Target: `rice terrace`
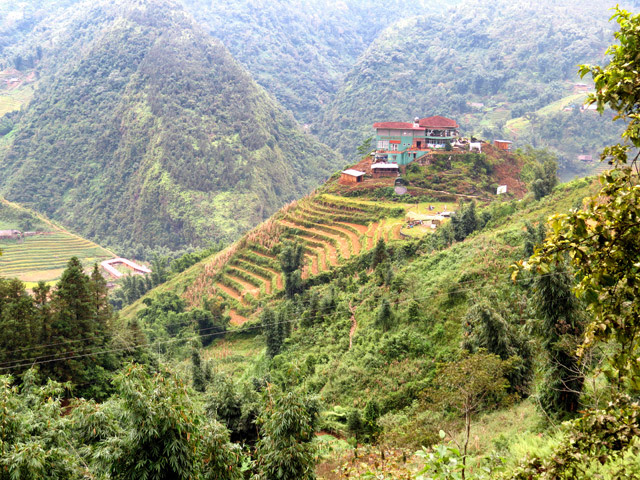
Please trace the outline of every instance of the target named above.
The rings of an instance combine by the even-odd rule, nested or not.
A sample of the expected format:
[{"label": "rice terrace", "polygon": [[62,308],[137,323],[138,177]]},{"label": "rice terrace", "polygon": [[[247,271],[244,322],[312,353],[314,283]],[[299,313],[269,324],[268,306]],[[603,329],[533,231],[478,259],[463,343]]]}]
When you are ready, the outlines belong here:
[{"label": "rice terrace", "polygon": [[88,240],[59,227],[43,217],[0,197],[0,232],[4,232],[0,237],[0,276],[19,279],[29,286],[38,281],[53,281],[59,278],[70,257],[75,256],[86,266],[115,257],[113,253]]}]

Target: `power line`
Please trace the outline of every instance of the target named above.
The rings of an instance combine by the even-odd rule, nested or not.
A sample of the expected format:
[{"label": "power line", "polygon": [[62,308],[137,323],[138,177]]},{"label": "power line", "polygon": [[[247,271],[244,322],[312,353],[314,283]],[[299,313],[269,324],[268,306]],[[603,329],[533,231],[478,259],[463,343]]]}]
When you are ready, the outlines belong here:
[{"label": "power line", "polygon": [[[46,359],[59,354],[44,355],[25,359],[18,359],[7,361],[0,363],[0,371],[14,369],[33,365],[63,361],[108,353],[112,353],[142,348],[148,346],[155,346],[184,341],[189,341],[200,338],[219,335],[226,335],[226,331],[202,335],[198,334],[192,337],[186,338],[175,338],[167,340],[147,343],[114,349],[99,350]],[[494,285],[485,285],[479,288],[466,288],[444,291],[440,291],[429,295],[412,297],[393,303],[397,305],[420,299],[432,298],[467,291],[475,291],[482,289],[494,288]],[[276,322],[269,324],[261,324],[249,327],[244,327],[242,331],[259,329],[269,326],[295,322],[299,319],[293,319],[291,320]],[[331,318],[342,316],[349,312],[335,312],[323,316]],[[562,272],[551,272],[547,274],[539,275],[543,277],[565,274]],[[99,339],[106,340],[108,337],[95,336],[88,337],[84,340]],[[465,282],[459,282],[465,284],[480,283],[480,280],[470,280]],[[207,331],[219,327],[215,326],[197,330],[199,332]],[[39,346],[42,348],[49,346],[55,346],[62,343]],[[188,322],[177,326],[186,326],[192,322]],[[15,362],[22,362],[22,363],[11,365],[6,365]],[[527,281],[528,279],[515,280],[519,282]],[[16,350],[10,353],[17,352],[21,350]],[[334,307],[326,307],[327,310]]]}]

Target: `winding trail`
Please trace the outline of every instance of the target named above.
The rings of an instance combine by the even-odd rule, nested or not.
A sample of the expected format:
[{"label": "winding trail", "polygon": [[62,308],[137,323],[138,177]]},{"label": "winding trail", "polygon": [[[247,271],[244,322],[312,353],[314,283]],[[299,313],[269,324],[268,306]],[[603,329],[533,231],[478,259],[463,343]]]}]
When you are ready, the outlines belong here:
[{"label": "winding trail", "polygon": [[355,316],[355,309],[350,302],[348,307],[351,313],[351,321],[352,323],[349,334],[349,351],[352,347],[352,345],[353,337],[357,329],[357,322]]}]

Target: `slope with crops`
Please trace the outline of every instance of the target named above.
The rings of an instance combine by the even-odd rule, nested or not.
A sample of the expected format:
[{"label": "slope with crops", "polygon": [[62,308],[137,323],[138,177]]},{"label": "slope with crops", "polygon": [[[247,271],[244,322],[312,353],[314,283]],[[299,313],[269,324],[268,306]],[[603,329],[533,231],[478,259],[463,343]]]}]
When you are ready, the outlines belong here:
[{"label": "slope with crops", "polygon": [[[44,217],[17,204],[8,201],[0,197],[0,231],[4,233],[4,238],[0,238],[0,277],[17,278],[28,284],[39,281],[50,281],[58,279],[71,256],[77,257],[87,266],[116,256],[112,252],[90,241],[72,233],[53,223]],[[9,237],[8,232],[14,232],[13,236]]]}]

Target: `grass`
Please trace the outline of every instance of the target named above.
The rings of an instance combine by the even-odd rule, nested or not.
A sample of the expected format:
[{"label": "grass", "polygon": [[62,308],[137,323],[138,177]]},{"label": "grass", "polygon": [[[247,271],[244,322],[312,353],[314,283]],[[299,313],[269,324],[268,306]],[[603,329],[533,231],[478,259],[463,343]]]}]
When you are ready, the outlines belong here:
[{"label": "grass", "polygon": [[[571,104],[583,104],[586,98],[586,94],[580,93],[564,97],[534,112],[540,117],[557,113],[562,111],[562,109]],[[530,121],[523,117],[517,117],[519,118],[512,119],[506,122],[505,129],[517,133],[530,129]]]},{"label": "grass", "polygon": [[33,96],[34,92],[33,88],[30,86],[23,86],[6,92],[0,93],[0,117],[12,111],[20,110],[22,106],[29,102]]}]

